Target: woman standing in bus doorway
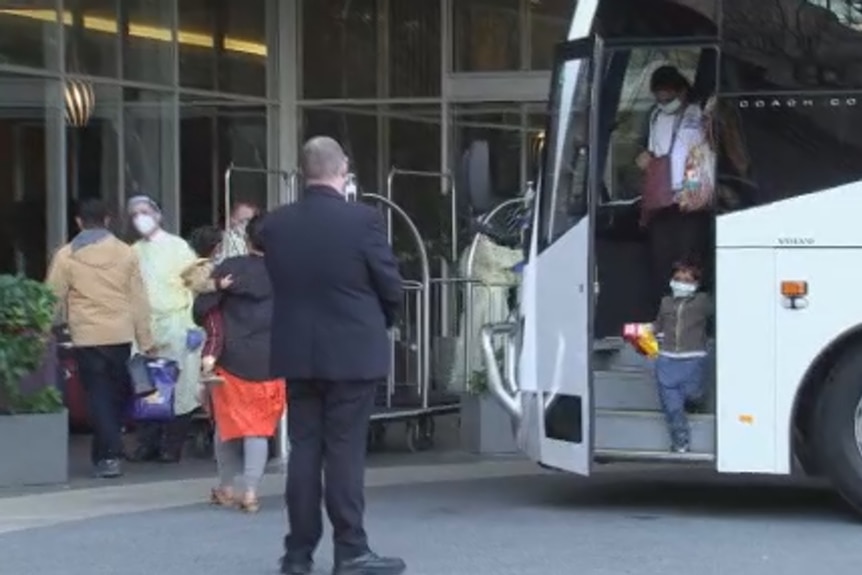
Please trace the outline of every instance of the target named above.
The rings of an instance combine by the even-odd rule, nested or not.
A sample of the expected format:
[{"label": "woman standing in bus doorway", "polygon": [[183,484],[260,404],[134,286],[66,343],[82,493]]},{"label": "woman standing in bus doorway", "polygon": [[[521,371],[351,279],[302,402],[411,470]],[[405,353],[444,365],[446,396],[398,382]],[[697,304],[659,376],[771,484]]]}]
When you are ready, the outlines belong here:
[{"label": "woman standing in bus doorway", "polygon": [[[216,505],[231,507],[236,505],[243,511],[253,513],[259,510],[258,490],[268,458],[268,439],[273,436],[286,405],[285,381],[272,378],[270,368],[270,344],[273,307],[271,285],[264,261],[259,233],[261,218],[255,215],[246,227],[247,255],[230,258],[218,265],[211,275],[222,288],[216,291],[199,295],[194,305],[195,317],[200,322],[213,310],[220,310],[222,319],[221,325],[213,324],[217,333],[211,333],[202,359],[204,372],[213,371],[220,383],[211,385],[210,394],[216,431],[216,457],[220,484],[211,493],[211,502]],[[226,286],[220,279],[229,277],[234,280]],[[242,478],[239,485],[233,484],[237,478]]]},{"label": "woman standing in bus doorway", "polygon": [[644,174],[641,205],[641,225],[646,229],[650,248],[653,300],[657,306],[667,292],[667,278],[671,275],[675,261],[685,259],[703,264],[708,252],[710,222],[708,209],[704,206],[691,206],[680,202],[685,180],[687,160],[692,150],[704,143],[705,136],[701,108],[690,100],[691,84],[674,66],[661,66],[652,74],[650,87],[656,102],[654,109],[650,112],[646,148],[635,161]]}]

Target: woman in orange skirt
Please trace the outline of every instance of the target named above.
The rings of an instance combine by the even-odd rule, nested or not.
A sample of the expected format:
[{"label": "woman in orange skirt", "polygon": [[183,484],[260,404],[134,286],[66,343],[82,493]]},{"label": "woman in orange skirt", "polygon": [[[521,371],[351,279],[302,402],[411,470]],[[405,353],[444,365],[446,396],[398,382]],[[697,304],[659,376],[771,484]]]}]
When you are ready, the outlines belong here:
[{"label": "woman in orange skirt", "polygon": [[258,491],[269,455],[269,440],[274,434],[286,407],[287,392],[285,382],[270,376],[270,332],[272,313],[272,293],[258,238],[260,220],[256,218],[249,222],[247,229],[249,255],[226,259],[213,272],[213,278],[232,277],[230,284],[214,293],[201,294],[195,301],[195,316],[199,323],[207,325],[208,340],[204,349],[203,366],[205,378],[211,382],[208,387],[212,413],[215,424],[215,448],[220,484],[211,491],[212,504],[231,507],[237,506],[245,512],[255,512],[259,510]]}]

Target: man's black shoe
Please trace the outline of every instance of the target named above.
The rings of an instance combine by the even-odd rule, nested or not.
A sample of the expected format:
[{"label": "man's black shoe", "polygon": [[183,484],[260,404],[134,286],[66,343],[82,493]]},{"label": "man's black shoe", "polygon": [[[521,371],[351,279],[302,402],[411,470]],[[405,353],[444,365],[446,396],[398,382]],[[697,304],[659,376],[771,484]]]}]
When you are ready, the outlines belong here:
[{"label": "man's black shoe", "polygon": [[333,571],[333,575],[400,575],[406,571],[406,564],[402,559],[398,558],[381,557],[371,551],[358,557],[336,563]]},{"label": "man's black shoe", "polygon": [[283,575],[310,575],[313,571],[313,561],[305,561],[289,560],[285,556],[281,561],[280,573]]}]

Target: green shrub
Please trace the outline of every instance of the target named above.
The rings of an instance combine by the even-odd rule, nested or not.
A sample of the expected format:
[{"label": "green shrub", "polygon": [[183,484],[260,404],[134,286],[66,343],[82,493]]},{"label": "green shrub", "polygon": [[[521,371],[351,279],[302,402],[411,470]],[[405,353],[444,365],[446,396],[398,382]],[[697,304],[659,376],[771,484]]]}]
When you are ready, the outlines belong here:
[{"label": "green shrub", "polygon": [[[484,366],[484,369],[478,370],[474,370],[467,383],[467,392],[476,395],[480,395],[486,393],[489,389],[487,366]],[[503,369],[503,364],[505,356],[503,349],[497,349],[496,353],[497,364],[502,372]]]},{"label": "green shrub", "polygon": [[62,397],[53,382],[47,382],[43,388],[28,393],[21,389],[21,380],[41,366],[51,335],[51,330],[56,308],[56,299],[51,290],[43,283],[18,276],[0,275],[0,411],[10,414],[33,413],[55,413],[63,408]]}]

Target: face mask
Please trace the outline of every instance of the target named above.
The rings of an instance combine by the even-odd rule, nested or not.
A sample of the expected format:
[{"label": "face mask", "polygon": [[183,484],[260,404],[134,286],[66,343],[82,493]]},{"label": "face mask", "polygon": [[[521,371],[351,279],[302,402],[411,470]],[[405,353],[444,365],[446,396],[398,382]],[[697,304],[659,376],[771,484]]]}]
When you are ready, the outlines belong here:
[{"label": "face mask", "polygon": [[674,297],[680,298],[683,297],[690,297],[696,292],[698,285],[693,283],[683,282],[674,280],[669,283]]},{"label": "face mask", "polygon": [[672,101],[664,104],[659,104],[658,107],[663,113],[668,114],[673,114],[677,112],[680,108],[682,104],[681,100],[676,99]]},{"label": "face mask", "polygon": [[133,219],[133,224],[138,233],[145,237],[147,237],[155,231],[157,227],[157,223],[154,217],[148,214],[136,214]]},{"label": "face mask", "polygon": [[358,190],[354,174],[348,174],[345,184],[344,190],[344,194],[347,201],[355,201],[357,197]]}]

